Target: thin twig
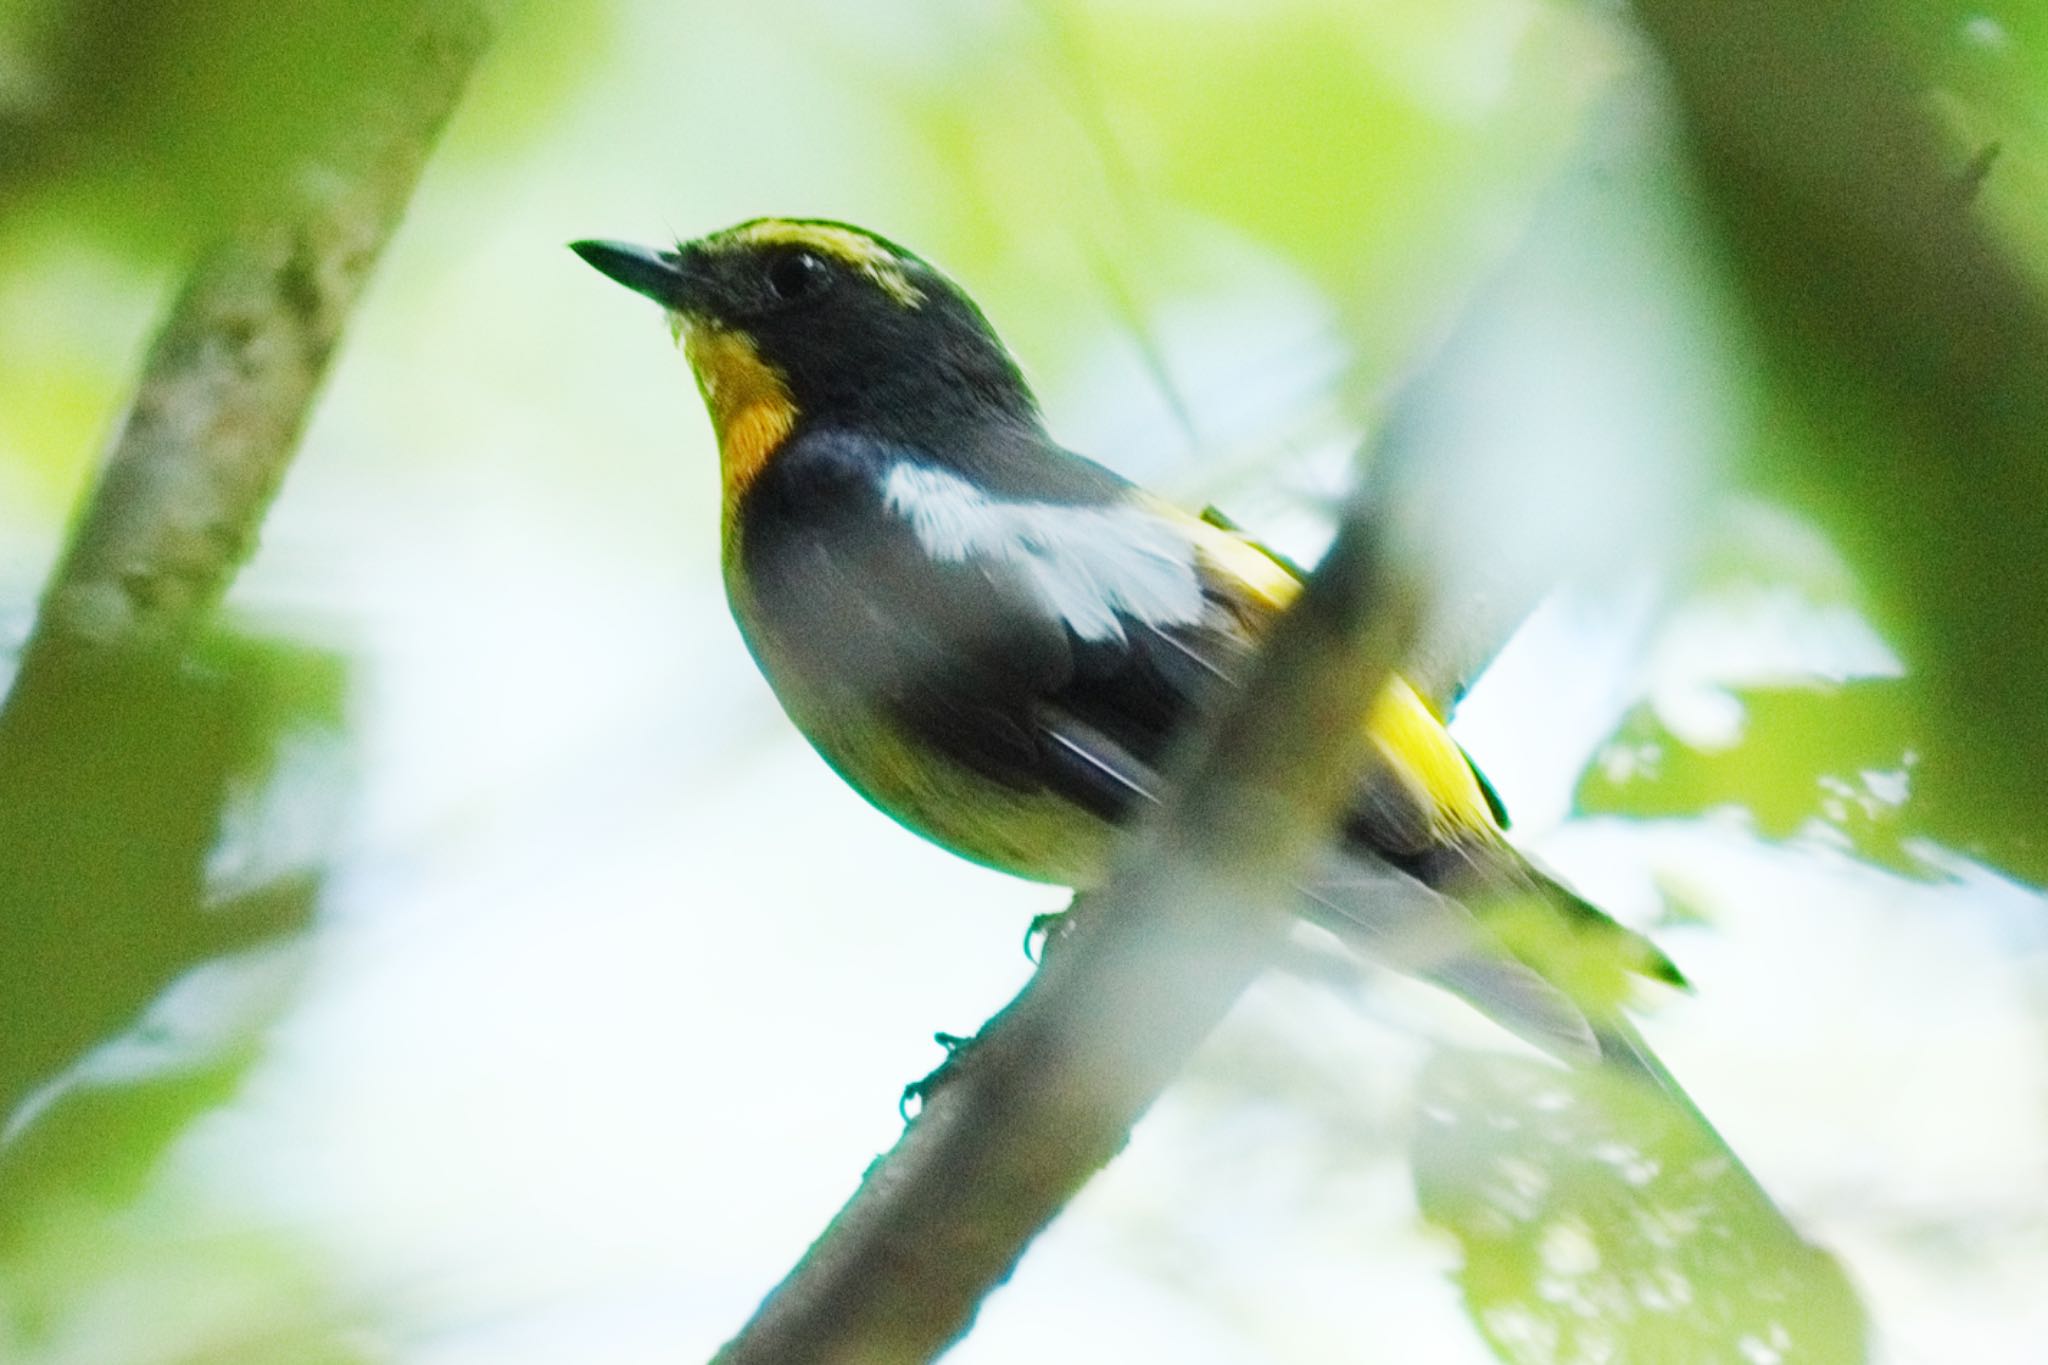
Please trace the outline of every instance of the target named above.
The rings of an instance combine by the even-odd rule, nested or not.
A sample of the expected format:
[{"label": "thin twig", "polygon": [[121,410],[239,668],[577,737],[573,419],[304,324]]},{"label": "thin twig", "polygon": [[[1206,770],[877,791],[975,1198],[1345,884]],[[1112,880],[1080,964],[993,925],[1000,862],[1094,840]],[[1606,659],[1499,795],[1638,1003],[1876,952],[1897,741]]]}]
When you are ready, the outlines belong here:
[{"label": "thin twig", "polygon": [[966,1331],[985,1296],[1009,1275],[1033,1237],[1126,1142],[1131,1128],[1284,940],[1293,879],[1334,824],[1366,759],[1360,701],[1373,695],[1410,636],[1414,605],[1386,570],[1374,526],[1354,515],[1295,607],[1279,621],[1251,677],[1173,767],[1182,776],[1153,819],[1126,843],[1109,884],[1088,896],[1032,981],[947,1068],[897,1145],[871,1167],[857,1193],[737,1337],[717,1355],[719,1365],[889,1365],[930,1360]]}]

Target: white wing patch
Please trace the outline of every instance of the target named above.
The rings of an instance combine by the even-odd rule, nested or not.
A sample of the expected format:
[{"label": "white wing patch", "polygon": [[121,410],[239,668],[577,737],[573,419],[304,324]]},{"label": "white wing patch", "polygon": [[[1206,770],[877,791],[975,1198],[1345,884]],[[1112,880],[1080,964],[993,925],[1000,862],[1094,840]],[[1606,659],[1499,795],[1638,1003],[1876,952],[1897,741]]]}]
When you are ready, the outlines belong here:
[{"label": "white wing patch", "polygon": [[1205,602],[1192,545],[1178,528],[1136,506],[1095,507],[997,500],[952,473],[905,461],[891,468],[884,485],[885,506],[907,519],[924,550],[938,561],[956,563],[978,560],[1008,566],[1048,610],[1057,615],[1084,641],[1124,640],[1120,613],[1156,625],[1190,625],[1201,618]]}]

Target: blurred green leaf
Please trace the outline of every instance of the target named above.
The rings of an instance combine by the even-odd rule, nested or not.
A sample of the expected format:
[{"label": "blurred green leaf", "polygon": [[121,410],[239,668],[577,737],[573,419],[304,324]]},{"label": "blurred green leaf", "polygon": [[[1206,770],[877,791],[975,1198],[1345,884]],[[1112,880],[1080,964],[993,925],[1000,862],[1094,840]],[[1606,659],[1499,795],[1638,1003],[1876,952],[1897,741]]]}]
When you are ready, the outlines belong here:
[{"label": "blurred green leaf", "polygon": [[[1928,55],[1899,42],[1896,16],[1884,10],[1758,4],[1732,8],[1694,0],[1638,0],[1634,12],[1670,74],[1701,185],[1751,308],[1757,354],[1768,374],[1746,477],[1818,524],[1855,569],[1872,622],[1905,662],[1931,741],[1954,761],[1926,764],[1917,781],[1970,816],[1973,829],[1993,849],[2031,848],[2048,798],[2048,714],[2028,684],[2048,672],[2048,620],[2036,608],[2044,583],[2038,528],[2048,521],[2048,467],[2039,450],[2048,419],[2048,301],[2043,277],[1959,190],[1959,176],[1975,150],[1930,116]],[[2040,120],[2038,93],[2005,119],[2017,131]]]},{"label": "blurred green leaf", "polygon": [[391,1359],[344,1309],[325,1267],[303,1248],[269,1233],[193,1231],[194,1211],[173,1200],[139,1218],[111,1221],[90,1205],[56,1209],[35,1224],[35,1256],[9,1260],[0,1279],[0,1357],[15,1365],[362,1365]]},{"label": "blurred green leaf", "polygon": [[[413,10],[412,0],[305,0],[286,6],[251,0],[7,0],[0,4],[0,220],[37,195],[61,200],[68,221],[143,260],[179,260],[267,201],[283,178],[304,174],[307,160],[364,115],[351,93],[376,87],[405,53],[393,39]],[[475,149],[497,149],[538,129],[602,45],[608,9],[531,6],[492,65],[463,142]]]},{"label": "blurred green leaf", "polygon": [[180,1124],[215,1100],[252,1053],[257,1028],[284,999],[295,959],[281,947],[311,922],[333,810],[342,671],[332,656],[223,635],[185,659],[56,660],[35,694],[14,693],[0,717],[0,1033],[9,1043],[0,1053],[0,1248],[46,1195],[124,1197]]},{"label": "blurred green leaf", "polygon": [[383,67],[400,56],[389,41],[406,9],[405,0],[314,0],[282,7],[241,0],[15,0],[8,60],[35,95],[0,107],[0,140],[11,152],[0,168],[0,212],[29,191],[57,188],[90,212],[79,219],[141,250],[177,258],[235,222],[299,164],[341,110],[353,108],[344,93],[374,82]]},{"label": "blurred green leaf", "polygon": [[[1259,8],[1047,3],[1031,7],[1035,19],[901,84],[900,104],[929,156],[924,173],[943,188],[951,264],[984,280],[1026,264],[1032,271],[1015,292],[1028,301],[1053,263],[1077,255],[1093,261],[1099,288],[1124,293],[1139,318],[1172,297],[1204,294],[1229,280],[1215,270],[1218,244],[1252,245],[1321,289],[1376,385],[1520,226],[1543,176],[1566,156],[1584,106],[1612,70],[1611,30],[1569,9],[1495,0],[1368,7],[1293,0]],[[1071,316],[1037,319],[1029,306],[1000,313],[1025,353],[1058,354],[1074,345]],[[1063,329],[1033,336],[1040,321]]]},{"label": "blurred green leaf", "polygon": [[1682,1109],[1608,1074],[1485,1054],[1446,1052],[1433,1061],[1422,1082],[1423,1120],[1413,1145],[1418,1197],[1425,1218],[1454,1235],[1464,1257],[1457,1275],[1471,1315],[1497,1356],[1518,1365],[1681,1365],[1739,1360],[1757,1365],[1846,1365],[1865,1359],[1865,1315],[1845,1276],[1828,1254],[1804,1242],[1721,1145]]},{"label": "blurred green leaf", "polygon": [[1947,797],[1961,782],[1924,782],[1929,770],[1954,767],[1928,739],[1916,689],[1896,679],[1860,679],[1843,683],[1734,689],[1744,717],[1740,735],[1731,744],[1709,747],[1686,742],[1648,702],[1633,708],[1596,752],[1575,788],[1575,808],[1583,813],[1648,818],[1687,818],[1730,807],[1743,812],[1762,836],[1781,841],[1822,829],[1867,861],[1914,878],[1937,879],[1945,874],[1925,856],[1934,843],[1976,856],[2025,876],[2046,873],[2031,842],[1989,842],[1972,806]]}]

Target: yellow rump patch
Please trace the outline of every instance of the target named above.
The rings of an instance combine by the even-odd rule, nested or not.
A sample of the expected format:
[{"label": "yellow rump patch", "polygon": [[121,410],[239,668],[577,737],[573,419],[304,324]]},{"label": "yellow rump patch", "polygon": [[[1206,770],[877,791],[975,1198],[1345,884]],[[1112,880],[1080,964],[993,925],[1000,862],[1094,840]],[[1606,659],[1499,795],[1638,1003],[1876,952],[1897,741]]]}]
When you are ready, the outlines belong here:
[{"label": "yellow rump patch", "polygon": [[794,428],[798,414],[783,373],[762,359],[752,342],[741,333],[702,324],[689,328],[684,350],[698,381],[719,442],[724,492],[729,503],[738,499]]},{"label": "yellow rump patch", "polygon": [[[1490,806],[1464,753],[1432,709],[1405,679],[1391,676],[1366,717],[1367,731],[1384,762],[1427,802],[1434,829],[1440,837],[1497,830]],[[1242,537],[1174,507],[1170,511],[1191,536],[1204,563],[1262,605],[1279,611],[1298,598],[1302,585],[1294,573]]]},{"label": "yellow rump patch", "polygon": [[1391,676],[1367,717],[1368,734],[1389,766],[1427,795],[1433,829],[1441,836],[1488,833],[1497,829],[1490,806],[1466,756],[1431,709],[1403,678]]},{"label": "yellow rump patch", "polygon": [[1287,607],[1300,595],[1302,583],[1293,573],[1266,553],[1241,537],[1199,518],[1174,509],[1196,544],[1198,554],[1203,560],[1247,590],[1262,603],[1275,609]]},{"label": "yellow rump patch", "polygon": [[784,245],[804,248],[857,270],[906,308],[918,308],[925,302],[925,295],[911,283],[899,258],[879,242],[855,230],[834,225],[765,218],[711,238],[711,243],[750,247]]}]

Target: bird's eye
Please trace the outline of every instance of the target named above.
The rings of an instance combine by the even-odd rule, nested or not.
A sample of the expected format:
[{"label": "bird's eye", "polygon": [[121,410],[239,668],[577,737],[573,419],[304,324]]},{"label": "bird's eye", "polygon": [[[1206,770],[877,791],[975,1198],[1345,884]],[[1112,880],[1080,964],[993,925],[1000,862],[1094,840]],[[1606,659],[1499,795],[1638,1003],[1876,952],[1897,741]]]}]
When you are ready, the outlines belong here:
[{"label": "bird's eye", "polygon": [[820,292],[829,281],[828,269],[820,259],[809,252],[798,251],[779,254],[769,262],[766,272],[766,281],[772,297],[781,302],[790,302]]}]

